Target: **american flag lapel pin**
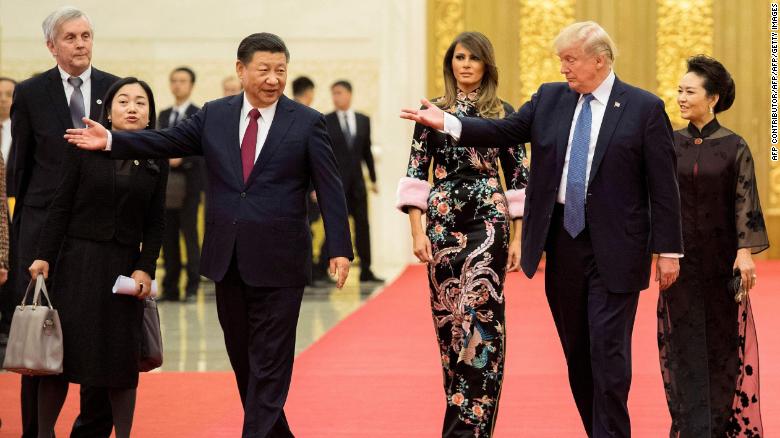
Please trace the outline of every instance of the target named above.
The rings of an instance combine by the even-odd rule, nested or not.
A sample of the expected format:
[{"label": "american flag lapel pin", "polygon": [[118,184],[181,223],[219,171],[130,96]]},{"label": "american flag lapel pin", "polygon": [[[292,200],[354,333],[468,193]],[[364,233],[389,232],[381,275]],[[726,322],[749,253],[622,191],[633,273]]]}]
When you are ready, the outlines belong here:
[{"label": "american flag lapel pin", "polygon": [[619,108],[621,105],[621,103],[616,101],[614,103],[614,107],[617,108]]}]

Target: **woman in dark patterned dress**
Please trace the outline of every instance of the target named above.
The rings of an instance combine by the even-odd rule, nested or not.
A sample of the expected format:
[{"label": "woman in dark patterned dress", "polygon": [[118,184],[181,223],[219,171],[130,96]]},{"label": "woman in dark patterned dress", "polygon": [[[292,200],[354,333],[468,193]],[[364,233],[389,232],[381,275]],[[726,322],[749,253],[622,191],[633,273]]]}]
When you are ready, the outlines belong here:
[{"label": "woman in dark patterned dress", "polygon": [[748,291],[756,284],[755,266],[750,255],[768,248],[768,240],[758,195],[751,152],[743,138],[720,125],[715,115],[730,108],[735,98],[734,83],[726,69],[717,61],[702,54],[688,59],[688,71],[680,82],[678,100],[682,117],[690,121],[688,127],[675,133],[685,252],[678,281],[660,295],[658,304],[660,361],[672,421],[670,437],[690,438],[755,437],[763,436],[759,406],[757,341],[748,295],[738,301],[727,285],[734,272],[739,269],[744,290]]},{"label": "woman in dark patterned dress", "polygon": [[[429,280],[433,318],[439,343],[447,402],[443,431],[443,437],[490,437],[494,428],[503,376],[505,339],[504,296],[503,289],[506,272],[518,269],[520,250],[520,227],[528,174],[524,145],[509,149],[478,149],[462,145],[450,145],[449,137],[418,124],[415,128],[407,176],[401,179],[398,189],[398,207],[409,214],[415,255],[429,266]],[[480,33],[468,32],[457,36],[445,54],[443,65],[446,94],[435,101],[438,106],[455,115],[500,118],[512,112],[512,108],[497,98],[497,71],[492,47],[488,39]],[[499,161],[508,191],[504,193],[499,172]],[[427,232],[423,232],[422,213],[426,212]],[[514,223],[515,235],[510,243],[510,222]],[[431,167],[433,171],[433,188],[428,182]]]}]

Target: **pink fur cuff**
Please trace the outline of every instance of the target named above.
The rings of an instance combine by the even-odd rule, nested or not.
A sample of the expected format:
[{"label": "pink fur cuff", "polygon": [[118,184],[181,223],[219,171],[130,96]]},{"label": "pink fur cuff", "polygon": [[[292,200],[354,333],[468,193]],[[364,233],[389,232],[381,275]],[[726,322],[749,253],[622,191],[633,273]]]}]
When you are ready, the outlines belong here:
[{"label": "pink fur cuff", "polygon": [[522,218],[524,213],[524,205],[526,196],[525,189],[521,189],[517,190],[509,190],[504,193],[507,199],[508,205],[509,214],[512,219]]},{"label": "pink fur cuff", "polygon": [[430,184],[426,181],[410,177],[402,177],[399,181],[397,189],[397,201],[396,206],[400,211],[405,212],[407,207],[415,207],[425,212],[428,207],[428,199],[430,191]]}]

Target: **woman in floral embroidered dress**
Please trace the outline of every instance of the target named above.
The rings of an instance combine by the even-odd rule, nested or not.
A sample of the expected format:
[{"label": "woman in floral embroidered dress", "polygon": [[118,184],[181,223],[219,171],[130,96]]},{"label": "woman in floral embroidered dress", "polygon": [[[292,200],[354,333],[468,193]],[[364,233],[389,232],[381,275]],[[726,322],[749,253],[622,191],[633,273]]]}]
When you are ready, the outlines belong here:
[{"label": "woman in floral embroidered dress", "polygon": [[[440,349],[447,400],[443,430],[443,437],[491,437],[494,428],[503,376],[505,339],[503,286],[507,271],[517,270],[520,256],[520,230],[528,171],[524,145],[509,149],[479,149],[452,143],[449,137],[418,124],[415,128],[407,175],[398,184],[398,208],[409,214],[415,254],[421,262],[428,263],[433,317]],[[457,36],[446,53],[443,62],[445,95],[435,101],[438,106],[455,115],[501,118],[512,112],[512,108],[497,97],[498,76],[492,45],[483,34],[467,31]],[[502,190],[499,163],[508,189],[506,193]],[[510,243],[510,221],[516,230]],[[422,212],[426,214],[426,232],[422,225]],[[428,182],[431,167],[433,171],[433,187]]]},{"label": "woman in floral embroidered dress", "polygon": [[735,98],[735,84],[721,62],[701,54],[688,60],[688,71],[679,83],[678,98],[682,117],[690,121],[687,127],[675,133],[685,255],[682,259],[679,279],[658,298],[658,335],[662,373],[672,422],[670,438],[686,438],[763,437],[763,432],[759,404],[757,339],[748,296],[737,301],[728,284],[735,271],[740,270],[744,290],[750,290],[756,282],[755,267],[751,255],[767,248],[769,244],[757,190],[754,165],[750,150],[743,138],[719,124],[715,115],[730,108]]}]

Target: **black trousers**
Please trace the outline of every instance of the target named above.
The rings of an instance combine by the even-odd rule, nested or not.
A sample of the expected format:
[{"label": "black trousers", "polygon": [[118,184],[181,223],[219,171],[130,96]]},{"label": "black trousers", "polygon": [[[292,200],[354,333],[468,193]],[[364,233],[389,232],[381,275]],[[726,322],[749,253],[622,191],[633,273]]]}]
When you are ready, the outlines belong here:
[{"label": "black trousers", "polygon": [[[19,223],[14,225],[11,231],[15,234],[11,240],[17,250],[15,255],[12,251],[14,271],[14,293],[15,301],[20,302],[30,279],[28,268],[34,259],[37,248],[37,243],[47,217],[47,209],[43,208],[27,206],[16,206],[24,209],[16,217]],[[71,437],[108,437],[113,427],[113,421],[107,393],[93,390],[89,386],[81,389],[80,413],[74,424]],[[35,438],[38,434],[37,422],[38,394],[39,377],[21,376],[21,401],[23,438]],[[56,291],[52,291],[52,300],[56,309]]]},{"label": "black trousers", "polygon": [[244,411],[243,438],[282,438],[293,437],[285,416],[284,408],[290,384],[293,366],[297,323],[303,294],[303,287],[273,288],[248,286],[241,278],[234,255],[227,272],[222,281],[216,283],[216,296],[218,316],[224,335],[227,352],[236,377],[237,384]]},{"label": "black trousers", "polygon": [[572,238],[563,227],[563,205],[556,204],[547,243],[547,262],[545,276],[547,298],[567,361],[570,386],[585,429],[589,437],[630,437],[630,422],[627,403],[631,380],[631,343],[633,327],[640,292],[624,293],[613,293],[606,288],[599,274],[589,234],[587,228],[576,238]]},{"label": "black trousers", "polygon": [[200,281],[199,269],[200,261],[200,253],[199,238],[197,228],[197,216],[200,203],[200,192],[186,193],[182,209],[165,209],[165,227],[162,245],[165,271],[163,282],[163,292],[166,297],[179,299],[179,283],[182,266],[182,261],[180,247],[180,234],[184,238],[187,257],[187,263],[186,267],[187,279],[185,290],[187,296],[194,296],[197,292]]},{"label": "black trousers", "polygon": [[[361,271],[366,271],[370,270],[371,264],[371,255],[370,232],[369,226],[367,196],[363,189],[362,194],[353,192],[346,195],[347,206],[349,215],[353,218],[354,223],[355,247],[359,260]],[[323,273],[327,270],[329,262],[329,257],[327,253],[327,239],[324,238],[318,261],[318,267]]]}]

